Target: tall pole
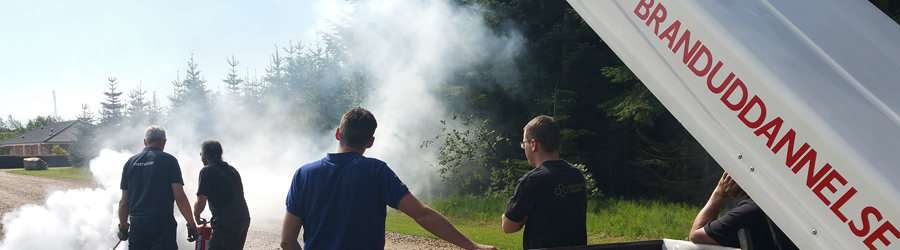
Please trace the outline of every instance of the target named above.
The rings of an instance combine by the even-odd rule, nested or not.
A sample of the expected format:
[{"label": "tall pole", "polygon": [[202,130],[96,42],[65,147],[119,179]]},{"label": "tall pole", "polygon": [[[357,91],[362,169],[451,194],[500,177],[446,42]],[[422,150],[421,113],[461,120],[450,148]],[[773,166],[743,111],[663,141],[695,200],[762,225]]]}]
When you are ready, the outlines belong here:
[{"label": "tall pole", "polygon": [[58,117],[57,110],[57,104],[56,99],[55,90],[53,90],[53,94],[54,108],[54,117]]}]

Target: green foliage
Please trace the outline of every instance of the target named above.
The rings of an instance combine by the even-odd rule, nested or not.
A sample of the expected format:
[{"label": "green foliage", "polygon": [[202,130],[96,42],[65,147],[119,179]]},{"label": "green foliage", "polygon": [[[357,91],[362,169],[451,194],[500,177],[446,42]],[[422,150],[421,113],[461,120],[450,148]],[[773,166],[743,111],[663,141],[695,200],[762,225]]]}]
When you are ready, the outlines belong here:
[{"label": "green foliage", "polygon": [[[489,190],[495,183],[486,183],[484,173],[493,170],[492,166],[498,155],[496,148],[499,144],[509,141],[496,131],[488,128],[491,119],[475,120],[473,115],[466,115],[464,109],[460,116],[454,113],[449,126],[447,121],[441,120],[441,124],[445,126],[442,130],[442,134],[438,135],[433,139],[424,141],[421,146],[423,148],[428,147],[437,141],[441,141],[439,149],[440,153],[437,160],[437,165],[431,164],[444,181],[448,181],[466,188],[477,188],[482,191]],[[462,129],[455,129],[457,118]]]},{"label": "green foliage", "polygon": [[26,132],[36,129],[41,128],[41,127],[52,123],[59,122],[61,121],[61,118],[48,115],[46,116],[38,116],[28,121],[27,124],[22,131],[23,133]]},{"label": "green foliage", "polygon": [[129,120],[132,125],[142,125],[146,124],[148,120],[150,115],[151,103],[145,99],[146,90],[141,89],[140,83],[135,89],[130,91],[127,95],[129,99],[128,104],[125,110],[125,115]]},{"label": "green foliage", "polygon": [[58,145],[54,145],[52,149],[52,155],[66,155],[70,154],[64,149],[63,149],[57,144]]},{"label": "green foliage", "polygon": [[519,178],[525,175],[525,173],[534,169],[527,160],[511,159],[505,159],[501,161],[503,167],[497,167],[493,168],[491,173],[492,189],[484,193],[485,195],[493,197],[510,197],[514,193],[516,184]]},{"label": "green foliage", "polygon": [[199,76],[201,72],[198,67],[198,64],[194,62],[192,53],[190,60],[187,62],[188,66],[184,80],[177,79],[172,82],[175,87],[173,95],[168,97],[172,104],[172,108],[175,109],[190,103],[196,104],[203,108],[210,103],[210,91],[205,87],[206,80]]},{"label": "green foliage", "polygon": [[[637,82],[632,89],[598,106],[600,108],[606,111],[607,115],[617,117],[616,121],[632,120],[638,123],[650,126],[654,125],[653,119],[664,109],[652,93],[642,83]],[[630,82],[637,79],[633,73],[624,65],[619,67],[605,67],[601,70],[604,76],[611,78],[611,82],[624,83]]]},{"label": "green foliage", "polygon": [[77,130],[75,134],[76,140],[70,145],[68,159],[71,166],[78,168],[87,166],[87,160],[91,159],[99,155],[99,150],[94,142],[96,141],[98,126],[88,104],[82,104],[83,113],[78,116],[79,123],[76,128]]},{"label": "green foliage", "polygon": [[603,196],[602,192],[597,186],[596,180],[593,178],[593,174],[588,171],[586,166],[582,164],[574,164],[574,166],[581,170],[584,176],[585,180],[585,189],[587,192],[587,196],[590,200],[590,198],[598,198]]},{"label": "green foliage", "polygon": [[119,92],[116,87],[117,83],[117,78],[113,77],[108,78],[109,89],[108,92],[102,92],[106,96],[104,102],[101,102],[100,120],[100,124],[105,127],[115,127],[120,125],[124,119],[124,113],[123,113],[125,105],[120,97],[123,92]]}]

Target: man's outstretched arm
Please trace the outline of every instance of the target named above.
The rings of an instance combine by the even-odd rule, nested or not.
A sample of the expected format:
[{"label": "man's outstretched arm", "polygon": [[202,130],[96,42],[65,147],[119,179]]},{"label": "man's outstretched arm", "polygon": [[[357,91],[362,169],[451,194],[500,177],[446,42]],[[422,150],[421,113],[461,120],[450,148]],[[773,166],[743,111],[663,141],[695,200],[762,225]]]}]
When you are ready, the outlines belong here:
[{"label": "man's outstretched arm", "polygon": [[300,218],[286,211],[285,216],[283,223],[281,244],[281,248],[287,250],[300,250],[301,248],[298,239],[302,226],[302,222]]},{"label": "man's outstretched arm", "polygon": [[710,237],[707,233],[704,227],[708,222],[718,219],[719,210],[721,211],[728,197],[725,192],[725,184],[730,178],[727,173],[724,173],[719,182],[719,183],[706,204],[701,210],[693,222],[689,236],[690,242],[699,244],[720,245],[720,244]]},{"label": "man's outstretched arm", "polygon": [[464,235],[443,216],[441,214],[420,202],[417,198],[408,192],[400,201],[397,208],[415,220],[418,224],[431,233],[440,238],[453,244],[461,247],[465,249],[496,249],[496,247],[477,244]]}]

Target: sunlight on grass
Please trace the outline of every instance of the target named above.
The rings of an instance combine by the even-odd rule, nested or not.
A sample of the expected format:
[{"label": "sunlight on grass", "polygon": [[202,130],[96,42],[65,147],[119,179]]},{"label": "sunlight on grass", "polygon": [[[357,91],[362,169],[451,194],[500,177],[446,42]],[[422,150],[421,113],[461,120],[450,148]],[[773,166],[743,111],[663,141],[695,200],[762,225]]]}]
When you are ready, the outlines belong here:
[{"label": "sunlight on grass", "polygon": [[[686,240],[693,220],[701,208],[683,203],[673,203],[656,200],[630,200],[610,198],[589,199],[587,219],[588,244],[597,244],[635,241],[664,238]],[[500,227],[500,217],[505,209],[507,198],[487,198],[468,196],[452,196],[435,199],[430,206],[445,215],[465,234],[477,242],[496,246],[502,249],[522,249],[522,231],[515,234],[504,234]],[[393,210],[388,213],[386,231],[433,238],[435,237],[423,229],[410,218],[402,213]]]},{"label": "sunlight on grass", "polygon": [[80,181],[93,182],[94,180],[92,173],[87,169],[83,168],[63,167],[54,167],[52,168],[48,168],[48,170],[27,170],[23,169],[13,170],[8,171],[8,173],[37,176],[77,180]]}]

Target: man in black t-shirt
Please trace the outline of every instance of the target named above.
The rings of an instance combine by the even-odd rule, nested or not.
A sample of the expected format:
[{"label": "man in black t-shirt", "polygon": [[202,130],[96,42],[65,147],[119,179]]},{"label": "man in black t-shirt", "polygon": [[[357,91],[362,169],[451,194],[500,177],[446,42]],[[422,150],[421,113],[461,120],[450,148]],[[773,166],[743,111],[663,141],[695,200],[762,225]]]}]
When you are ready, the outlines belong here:
[{"label": "man in black t-shirt", "polygon": [[581,171],[569,163],[559,158],[559,148],[560,128],[558,123],[551,117],[543,115],[532,119],[524,128],[523,141],[519,144],[525,151],[529,164],[535,168],[518,180],[514,195],[509,201],[505,212],[502,217],[502,227],[505,233],[517,233],[524,225],[523,245],[525,249],[587,245],[586,226],[586,211],[587,197],[584,177]]},{"label": "man in black t-shirt", "polygon": [[[177,244],[175,240],[177,224],[173,215],[173,201],[177,204],[180,212],[187,222],[188,232],[188,241],[194,241],[197,236],[196,226],[190,217],[191,211],[189,202],[183,190],[183,183],[180,167],[175,157],[163,151],[166,143],[165,131],[157,126],[151,126],[146,129],[144,142],[145,148],[139,153],[130,158],[124,166],[120,186],[122,194],[119,204],[118,216],[119,220],[119,230],[118,237],[122,240],[129,240],[129,249],[135,250],[144,249],[177,249]],[[127,223],[130,216],[131,224]]]},{"label": "man in black t-shirt", "polygon": [[197,193],[198,199],[194,206],[195,218],[198,224],[202,224],[206,221],[200,216],[208,201],[212,215],[210,222],[213,230],[209,243],[208,250],[233,249],[243,249],[250,223],[250,217],[244,195],[241,178],[237,170],[222,160],[223,149],[218,141],[208,140],[202,143],[201,159],[205,167],[200,171],[199,185]]},{"label": "man in black t-shirt", "polygon": [[[775,224],[770,225],[767,216],[762,210],[740,187],[728,174],[724,173],[710,199],[694,220],[690,236],[691,242],[701,244],[719,245],[738,248],[740,244],[738,231],[742,229],[749,232],[752,245],[754,249],[792,250],[797,248]],[[730,210],[721,218],[717,218],[727,198],[742,199],[737,206]],[[775,242],[776,236],[780,242]],[[774,233],[769,229],[775,229]]]}]

